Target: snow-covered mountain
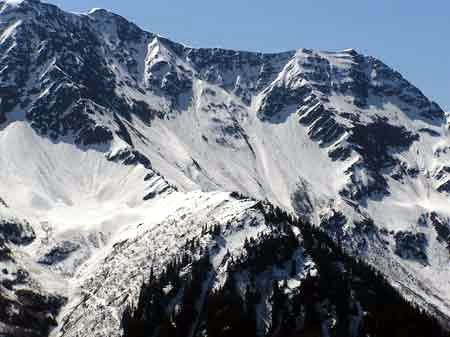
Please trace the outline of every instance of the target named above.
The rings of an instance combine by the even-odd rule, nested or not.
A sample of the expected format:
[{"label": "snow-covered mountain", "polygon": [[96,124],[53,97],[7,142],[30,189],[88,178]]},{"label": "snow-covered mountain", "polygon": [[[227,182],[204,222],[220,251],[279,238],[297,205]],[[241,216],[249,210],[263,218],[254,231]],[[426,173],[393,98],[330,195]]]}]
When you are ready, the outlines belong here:
[{"label": "snow-covered mountain", "polygon": [[[149,274],[164,274],[168,265],[176,275],[193,275],[199,260],[210,258],[195,305],[201,313],[203,300],[212,294],[220,294],[230,282],[239,286],[241,296],[259,289],[257,335],[282,333],[283,314],[274,324],[274,295],[281,285],[290,302],[310,281],[332,267],[322,261],[316,247],[308,244],[307,233],[298,223],[310,223],[324,230],[338,247],[330,248],[340,267],[334,271],[337,278],[350,279],[348,301],[354,309],[348,335],[360,336],[364,312],[377,316],[355,279],[367,281],[367,276],[343,277],[353,263],[343,261],[340,253],[358,258],[377,269],[401,295],[447,324],[450,316],[450,139],[446,114],[397,72],[375,58],[350,50],[327,52],[304,49],[274,54],[191,48],[143,30],[119,16],[99,8],[87,14],[72,14],[36,0],[12,1],[0,1],[0,245],[1,289],[0,329],[28,336],[42,335],[54,324],[53,336],[121,336],[124,316],[143,317],[139,309]],[[321,336],[335,335],[342,318],[332,309],[335,298],[328,294],[328,306],[320,301]],[[205,335],[201,327],[210,325],[199,312],[188,336]],[[166,297],[175,303],[174,284],[158,276]],[[279,251],[277,259],[269,262],[258,247]],[[250,272],[248,266],[264,258],[264,269]],[[175,262],[189,251],[183,263]],[[167,305],[178,314],[184,311]]]}]

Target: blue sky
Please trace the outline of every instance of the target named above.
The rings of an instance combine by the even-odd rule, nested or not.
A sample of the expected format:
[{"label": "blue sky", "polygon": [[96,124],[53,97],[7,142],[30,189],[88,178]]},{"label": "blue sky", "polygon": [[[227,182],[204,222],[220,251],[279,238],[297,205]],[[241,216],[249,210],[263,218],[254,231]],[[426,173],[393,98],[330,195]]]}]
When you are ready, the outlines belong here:
[{"label": "blue sky", "polygon": [[129,1],[119,0],[46,0],[70,11],[84,12],[97,7],[109,9],[133,21],[145,29],[196,47],[219,47],[270,52],[289,50],[303,47],[326,50],[335,50],[353,48],[366,54],[375,56],[402,73],[409,80],[446,110],[450,110],[450,0],[431,0],[427,1],[415,0],[291,0],[255,0],[251,1],[241,0],[191,0]]}]

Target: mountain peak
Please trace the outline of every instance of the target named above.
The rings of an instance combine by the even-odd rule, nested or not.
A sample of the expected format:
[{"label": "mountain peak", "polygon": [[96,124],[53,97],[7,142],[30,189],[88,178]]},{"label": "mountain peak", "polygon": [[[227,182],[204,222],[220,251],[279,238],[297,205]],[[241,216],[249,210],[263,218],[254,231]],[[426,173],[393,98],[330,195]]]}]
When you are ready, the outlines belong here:
[{"label": "mountain peak", "polygon": [[89,14],[93,14],[99,12],[107,11],[106,9],[102,8],[93,8],[87,13]]},{"label": "mountain peak", "polygon": [[99,16],[110,17],[112,16],[117,17],[121,17],[121,16],[105,8],[93,8],[89,11],[88,11],[87,15],[94,17],[101,17]]},{"label": "mountain peak", "polygon": [[0,2],[0,3],[3,2],[5,4],[13,6],[17,6],[21,4],[26,1],[30,1],[28,0],[4,0]]},{"label": "mountain peak", "polygon": [[19,7],[26,1],[30,1],[28,0],[0,0],[0,14],[1,14]]},{"label": "mountain peak", "polygon": [[348,48],[341,51],[344,52],[355,55],[358,54],[357,50],[352,48]]},{"label": "mountain peak", "polygon": [[36,5],[43,4],[53,6],[53,5],[45,3],[43,3],[39,0],[0,0],[0,6],[3,5],[5,5],[11,7],[21,7],[27,5]]}]

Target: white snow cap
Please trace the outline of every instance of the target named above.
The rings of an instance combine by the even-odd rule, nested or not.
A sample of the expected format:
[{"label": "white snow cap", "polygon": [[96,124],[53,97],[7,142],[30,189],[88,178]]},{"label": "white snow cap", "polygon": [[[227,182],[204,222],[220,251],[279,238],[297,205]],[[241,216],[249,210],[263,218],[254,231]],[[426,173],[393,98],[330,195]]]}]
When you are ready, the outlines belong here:
[{"label": "white snow cap", "polygon": [[89,15],[113,15],[114,13],[108,9],[104,8],[93,8],[86,14]]},{"label": "white snow cap", "polygon": [[26,0],[4,0],[4,3],[14,6],[18,6],[19,5]]},{"label": "white snow cap", "polygon": [[92,14],[98,11],[105,10],[102,8],[92,8],[88,13],[88,14]]}]

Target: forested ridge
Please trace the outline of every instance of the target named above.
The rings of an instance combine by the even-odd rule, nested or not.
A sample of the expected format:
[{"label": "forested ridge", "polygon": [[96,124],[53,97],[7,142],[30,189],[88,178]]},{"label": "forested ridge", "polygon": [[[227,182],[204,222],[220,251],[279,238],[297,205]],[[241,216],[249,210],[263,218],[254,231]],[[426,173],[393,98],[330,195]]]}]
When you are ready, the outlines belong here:
[{"label": "forested ridge", "polygon": [[[210,289],[210,285],[215,277],[208,251],[202,251],[199,259],[193,261],[191,253],[199,249],[195,240],[186,244],[186,251],[170,263],[160,275],[151,274],[148,281],[143,284],[138,302],[125,310],[122,322],[125,337],[201,336],[216,337],[251,336],[292,337],[297,336],[368,337],[423,337],[427,336],[444,337],[450,336],[442,327],[437,319],[404,298],[389,283],[386,278],[365,262],[349,256],[322,230],[307,223],[298,221],[279,208],[261,202],[255,206],[264,212],[265,220],[273,226],[270,234],[246,240],[242,256],[230,257],[226,282],[219,288]],[[287,291],[287,282],[274,280],[266,305],[270,306],[269,314],[263,317],[261,307],[264,296],[254,281],[264,272],[275,266],[279,268],[288,268],[291,275],[297,274],[296,264],[292,257],[299,248],[316,263],[317,272],[305,275],[300,285],[293,291]],[[211,233],[219,238],[221,234],[221,227],[204,228],[204,233]],[[241,273],[250,275],[248,284],[242,285]],[[300,229],[301,236],[294,235],[293,228]]]}]

